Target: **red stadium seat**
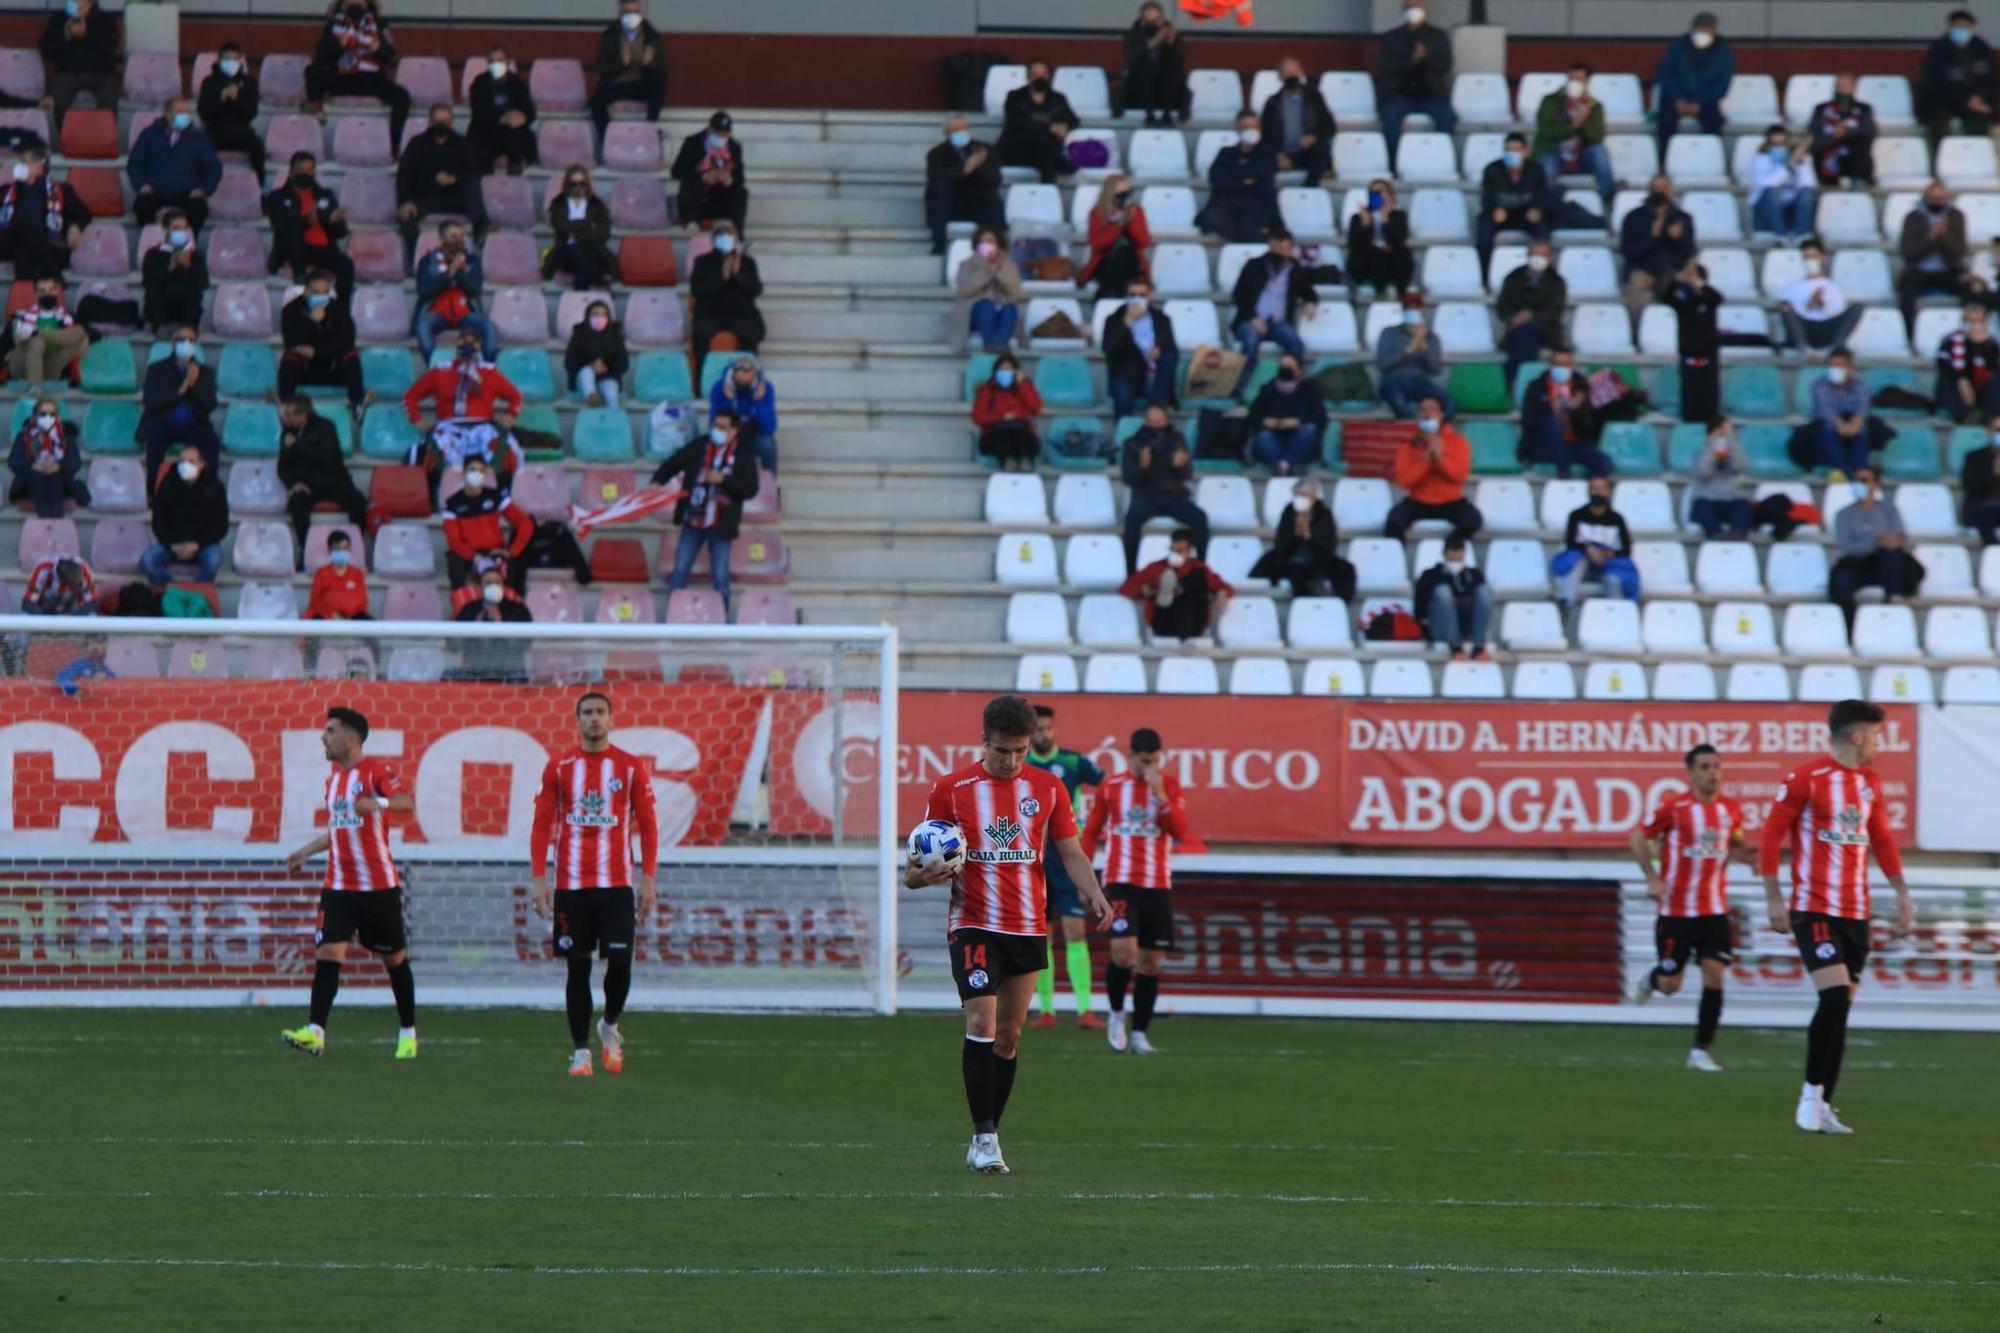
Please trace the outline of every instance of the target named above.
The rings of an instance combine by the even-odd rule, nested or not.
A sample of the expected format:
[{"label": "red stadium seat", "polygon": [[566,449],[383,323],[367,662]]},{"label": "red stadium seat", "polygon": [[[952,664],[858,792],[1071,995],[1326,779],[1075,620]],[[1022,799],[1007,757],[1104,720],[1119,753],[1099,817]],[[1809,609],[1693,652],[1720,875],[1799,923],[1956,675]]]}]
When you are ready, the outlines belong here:
[{"label": "red stadium seat", "polygon": [[593,578],[599,581],[617,583],[649,583],[650,577],[644,546],[638,539],[618,537],[600,537],[595,542],[589,556]]},{"label": "red stadium seat", "polygon": [[67,182],[74,187],[94,216],[100,218],[116,218],[125,213],[122,174],[116,167],[77,166],[68,171]]},{"label": "red stadium seat", "polygon": [[418,466],[380,464],[373,469],[369,492],[371,506],[379,506],[388,518],[428,519],[432,512],[428,482],[424,470]]},{"label": "red stadium seat", "polygon": [[636,286],[674,286],[678,279],[678,269],[671,237],[662,235],[627,235],[621,241],[619,254],[621,274],[626,284]]},{"label": "red stadium seat", "polygon": [[122,155],[118,139],[116,113],[110,110],[72,108],[63,120],[60,135],[60,150],[63,156],[73,159],[116,159]]}]

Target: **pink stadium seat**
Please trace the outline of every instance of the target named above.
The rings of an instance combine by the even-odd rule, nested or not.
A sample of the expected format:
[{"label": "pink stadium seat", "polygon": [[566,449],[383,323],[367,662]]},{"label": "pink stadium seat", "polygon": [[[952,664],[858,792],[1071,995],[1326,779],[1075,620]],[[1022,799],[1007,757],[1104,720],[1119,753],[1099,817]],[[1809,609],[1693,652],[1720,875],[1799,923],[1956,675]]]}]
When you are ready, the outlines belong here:
[{"label": "pink stadium seat", "polygon": [[481,180],[482,197],[491,220],[496,226],[530,228],[540,219],[531,185],[526,177],[494,173]]},{"label": "pink stadium seat", "polygon": [[305,573],[314,573],[327,562],[327,544],[329,536],[335,531],[343,531],[348,535],[352,549],[358,557],[363,550],[363,536],[361,530],[350,523],[327,523],[315,522],[308,528],[305,553]]},{"label": "pink stadium seat", "polygon": [[396,583],[389,586],[385,606],[385,618],[394,621],[437,621],[445,618],[443,597],[438,585],[430,583]]},{"label": "pink stadium seat", "polygon": [[658,232],[668,228],[669,220],[665,189],[658,178],[622,178],[612,182],[609,202],[614,228],[618,232]]},{"label": "pink stadium seat", "polygon": [[278,481],[275,463],[267,460],[236,460],[231,465],[226,487],[231,516],[270,516],[284,513],[287,499],[286,488]]},{"label": "pink stadium seat", "polygon": [[541,119],[538,124],[537,131],[540,164],[546,170],[560,174],[573,165],[590,165],[595,159],[592,130],[588,121],[574,119],[564,120]]},{"label": "pink stadium seat", "polygon": [[18,556],[23,572],[31,572],[42,560],[62,555],[77,556],[81,554],[78,529],[71,519],[46,519],[29,517],[25,519],[18,540]]},{"label": "pink stadium seat", "polygon": [[532,285],[540,283],[540,251],[535,236],[524,230],[499,232],[489,236],[481,253],[486,281],[493,284]]},{"label": "pink stadium seat", "polygon": [[692,267],[695,260],[713,249],[712,235],[704,230],[689,236],[680,248],[682,267],[682,276],[684,281],[691,275]]},{"label": "pink stadium seat", "polygon": [[[304,103],[304,74],[309,61],[308,56],[296,54],[272,54],[264,57],[258,71],[261,101],[266,105],[282,107],[297,107]],[[273,161],[282,161],[274,145],[268,145]]]},{"label": "pink stadium seat", "polygon": [[278,519],[250,519],[236,523],[234,533],[233,566],[237,573],[250,578],[264,577],[287,578],[293,573],[294,555],[293,537],[289,524]]},{"label": "pink stadium seat", "polygon": [[670,592],[666,622],[670,624],[704,624],[719,625],[728,623],[727,614],[720,594],[709,588],[686,588]]},{"label": "pink stadium seat", "polygon": [[611,170],[638,173],[658,173],[661,169],[661,153],[660,128],[657,124],[641,120],[617,122],[608,126],[604,141],[603,157],[604,165]]},{"label": "pink stadium seat", "polygon": [[302,649],[295,643],[264,639],[258,639],[249,643],[246,649],[244,667],[245,677],[249,679],[291,681],[299,680],[304,674]]},{"label": "pink stadium seat", "polygon": [[132,50],[127,53],[123,89],[124,100],[155,108],[170,99],[184,95],[178,57],[168,51]]},{"label": "pink stadium seat", "polygon": [[792,625],[797,623],[797,610],[789,593],[782,589],[760,588],[745,591],[737,600],[737,623],[745,625]]},{"label": "pink stadium seat", "polygon": [[[0,48],[0,88],[17,97],[39,101],[45,93],[45,72],[38,50],[23,48]],[[581,108],[581,71],[579,66],[577,72],[579,99],[576,105]],[[539,102],[540,95],[537,89],[536,95]]]},{"label": "pink stadium seat", "polygon": [[404,342],[410,338],[412,316],[408,296],[400,285],[370,285],[357,287],[354,314],[359,340],[370,342]]},{"label": "pink stadium seat", "polygon": [[137,267],[142,269],[145,254],[161,245],[165,234],[164,227],[157,223],[143,225],[139,230],[136,245]]},{"label": "pink stadium seat", "polygon": [[600,597],[594,618],[596,624],[658,624],[658,615],[651,591],[645,588],[621,588],[605,591]]},{"label": "pink stadium seat", "polygon": [[374,679],[377,674],[373,650],[365,645],[348,644],[330,645],[324,647],[314,670],[314,677],[319,680]]},{"label": "pink stadium seat", "polygon": [[369,171],[352,171],[340,183],[339,198],[351,224],[389,226],[395,221],[395,181],[392,173]]},{"label": "pink stadium seat", "polygon": [[172,679],[227,679],[230,673],[227,650],[218,642],[209,640],[177,640],[169,656],[167,676]]},{"label": "pink stadium seat", "polygon": [[236,227],[211,229],[206,236],[206,256],[212,278],[262,279],[266,277],[266,245],[264,237],[258,231]]},{"label": "pink stadium seat", "polygon": [[681,345],[686,341],[687,329],[684,304],[677,291],[661,288],[643,288],[632,291],[624,313],[624,328],[629,344],[647,347],[669,347]]},{"label": "pink stadium seat", "polygon": [[417,117],[423,116],[433,102],[453,102],[453,89],[448,61],[441,57],[404,55],[396,68],[396,81],[411,94],[412,107]]},{"label": "pink stadium seat", "polygon": [[488,289],[489,313],[505,345],[535,344],[547,341],[550,335],[546,306],[540,288],[503,287]]},{"label": "pink stadium seat", "polygon": [[779,483],[774,474],[760,466],[759,471],[759,488],[757,494],[742,508],[742,519],[755,524],[767,523],[776,520],[780,512]]},{"label": "pink stadium seat", "polygon": [[270,340],[274,331],[270,296],[262,282],[224,282],[214,286],[209,320],[211,329],[220,337],[233,339]]},{"label": "pink stadium seat", "polygon": [[568,580],[547,580],[533,577],[528,585],[525,600],[536,623],[573,624],[582,623],[581,597],[575,584]]},{"label": "pink stadium seat", "polygon": [[[541,111],[575,111],[584,108],[586,97],[584,76],[581,62],[576,60],[544,58],[533,61],[529,70],[530,93]],[[39,76],[39,64],[35,70]]]},{"label": "pink stadium seat", "polygon": [[121,224],[116,221],[93,221],[84,231],[71,256],[70,267],[81,276],[125,277],[132,269],[127,236]]},{"label": "pink stadium seat", "polygon": [[[101,279],[83,282],[77,296],[97,295],[114,302],[134,301],[138,298],[124,282],[108,282]],[[130,332],[133,327],[105,321],[100,327],[107,332]]]},{"label": "pink stadium seat", "polygon": [[261,183],[250,171],[247,164],[225,160],[221,183],[211,200],[211,220],[231,222],[255,222],[261,215]]},{"label": "pink stadium seat", "polygon": [[447,220],[461,215],[443,214],[431,214],[422,219],[412,260],[412,273],[416,264],[420,264],[431,252],[441,247],[442,241],[435,228]]},{"label": "pink stadium seat", "polygon": [[[310,152],[317,158],[324,157],[324,142],[321,122],[315,116],[300,114],[279,114],[271,117],[266,130],[266,146],[270,163],[288,166],[290,157],[296,152]],[[266,70],[279,57],[273,56],[264,61]],[[267,81],[261,94],[269,101],[269,86]]]},{"label": "pink stadium seat", "polygon": [[357,228],[350,232],[348,239],[348,253],[355,265],[357,280],[363,282],[401,282],[406,274],[401,237],[387,229]]},{"label": "pink stadium seat", "polygon": [[373,563],[374,573],[393,578],[429,579],[436,575],[436,560],[432,536],[426,524],[406,521],[388,523],[377,530]]},{"label": "pink stadium seat", "polygon": [[[219,53],[212,51],[202,51],[195,55],[191,70],[189,87],[198,97],[199,89],[216,62]],[[262,97],[261,79],[260,81],[260,101]]]},{"label": "pink stadium seat", "polygon": [[[388,167],[396,160],[391,149],[387,119],[379,116],[340,116],[334,122],[333,145],[333,160],[347,167]],[[423,120],[420,114],[414,119],[419,126]]]},{"label": "pink stadium seat", "polygon": [[581,486],[579,503],[589,509],[611,504],[622,496],[630,495],[647,484],[648,474],[635,472],[628,468],[606,467],[590,467],[585,470]]},{"label": "pink stadium seat", "polygon": [[561,467],[544,464],[527,464],[517,471],[511,483],[511,493],[514,500],[538,521],[569,518],[570,492],[566,473]]},{"label": "pink stadium seat", "polygon": [[67,174],[67,181],[77,192],[95,217],[108,220],[124,215],[123,173],[115,167],[75,166]]},{"label": "pink stadium seat", "polygon": [[789,557],[782,533],[774,529],[744,529],[732,545],[731,569],[732,577],[748,583],[783,583],[788,577]]},{"label": "pink stadium seat", "polygon": [[556,313],[556,329],[561,330],[564,337],[579,323],[583,321],[590,304],[599,300],[610,304],[615,312],[616,308],[615,297],[608,291],[566,291],[560,297]]},{"label": "pink stadium seat", "polygon": [[[0,110],[0,126],[28,131],[43,139],[45,143],[50,141],[51,132],[48,113],[37,107]],[[39,62],[36,66],[39,80]]]},{"label": "pink stadium seat", "polygon": [[120,513],[143,512],[147,511],[142,464],[137,458],[99,457],[91,460],[87,483],[92,497],[92,509],[100,513]]},{"label": "pink stadium seat", "polygon": [[154,679],[160,676],[160,665],[157,647],[153,642],[134,637],[120,636],[107,641],[104,659],[105,666],[115,676],[136,679]]}]

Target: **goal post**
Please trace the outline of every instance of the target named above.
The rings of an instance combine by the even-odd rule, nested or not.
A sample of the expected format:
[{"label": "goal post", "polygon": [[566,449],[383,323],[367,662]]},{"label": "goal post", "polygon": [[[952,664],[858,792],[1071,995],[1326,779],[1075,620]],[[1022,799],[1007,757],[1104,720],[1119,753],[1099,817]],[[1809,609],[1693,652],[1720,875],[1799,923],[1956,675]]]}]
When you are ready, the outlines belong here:
[{"label": "goal post", "polygon": [[[660,902],[636,940],[632,1004],[647,1007],[895,1011],[900,847],[894,788],[879,759],[898,753],[897,635],[893,627],[254,621],[0,616],[0,1004],[287,1004],[305,993],[323,861],[292,875],[284,857],[324,829],[322,729],[329,706],[355,707],[371,719],[367,752],[393,761],[413,787],[415,810],[392,821],[392,848],[410,883],[404,900],[413,956],[429,1003],[559,1005],[562,968],[527,900],[534,796],[547,760],[575,744],[573,701],[594,686],[614,701],[614,742],[650,763],[661,825]],[[382,987],[380,968],[350,967],[359,987]]]}]

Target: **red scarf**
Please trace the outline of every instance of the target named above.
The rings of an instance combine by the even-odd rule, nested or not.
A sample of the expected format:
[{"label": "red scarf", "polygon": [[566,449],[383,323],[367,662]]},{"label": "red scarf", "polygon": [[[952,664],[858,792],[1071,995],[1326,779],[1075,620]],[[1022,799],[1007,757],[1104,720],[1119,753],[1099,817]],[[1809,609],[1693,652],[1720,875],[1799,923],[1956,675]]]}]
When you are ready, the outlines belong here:
[{"label": "red scarf", "polygon": [[32,415],[23,431],[31,463],[50,457],[59,462],[67,457],[67,437],[60,416],[48,431],[39,430]]},{"label": "red scarf", "polygon": [[1976,346],[1964,329],[1960,329],[1949,335],[1944,345],[1948,361],[1953,373],[1959,376],[1969,376],[1976,387],[1981,386],[1993,373],[1994,369],[1989,363],[1983,352],[1975,350]]},{"label": "red scarf", "polygon": [[343,11],[332,20],[331,29],[342,48],[336,65],[341,74],[378,72],[380,68],[379,47],[371,50],[367,44],[379,36],[378,22],[373,14],[366,14],[358,21],[349,20]]},{"label": "red scarf", "polygon": [[[61,236],[64,231],[64,208],[62,187],[45,173],[41,182],[45,189],[45,223],[50,236]],[[0,192],[0,228],[11,224],[15,214],[19,192],[26,183],[9,181]]]},{"label": "red scarf", "polygon": [[481,373],[477,360],[469,362],[460,362],[453,402],[453,417],[468,416],[470,399],[479,392],[481,385]]},{"label": "red scarf", "polygon": [[[686,524],[703,530],[715,526],[720,508],[727,500],[720,487],[699,479],[690,494]],[[705,447],[702,469],[702,479],[711,470],[718,470],[727,475],[732,467],[737,445],[735,438],[727,446],[717,445],[711,439]]]}]

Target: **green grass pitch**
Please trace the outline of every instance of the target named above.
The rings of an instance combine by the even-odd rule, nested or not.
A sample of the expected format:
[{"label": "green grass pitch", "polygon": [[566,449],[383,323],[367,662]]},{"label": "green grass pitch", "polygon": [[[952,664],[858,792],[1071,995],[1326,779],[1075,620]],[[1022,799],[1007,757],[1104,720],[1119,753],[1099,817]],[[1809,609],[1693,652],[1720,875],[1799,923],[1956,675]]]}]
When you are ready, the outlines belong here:
[{"label": "green grass pitch", "polygon": [[1802,1034],[1723,1028],[1720,1077],[1683,1071],[1681,1030],[1169,1018],[1155,1025],[1161,1057],[1112,1056],[1097,1033],[1031,1032],[1002,1138],[1014,1174],[990,1179],[967,1172],[956,1015],[856,1018],[629,1015],[627,1074],[571,1081],[559,1013],[429,1010],[418,1062],[393,1063],[386,1010],[336,1010],[329,1056],[318,1062],[280,1048],[281,1011],[0,1011],[0,1324],[10,1329],[362,1327],[419,1329],[1108,1325],[1113,1321],[1196,1328],[1996,1328],[2000,1323],[2000,1044],[1992,1035],[1859,1032],[1837,1100],[1857,1134],[1837,1140],[1792,1129]]}]

